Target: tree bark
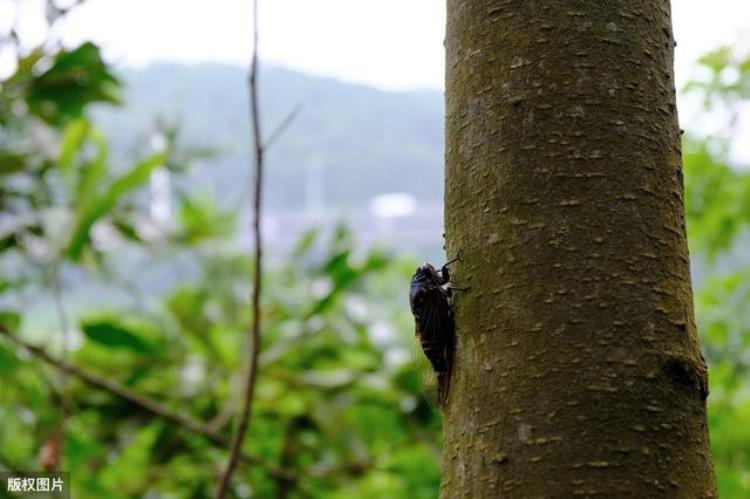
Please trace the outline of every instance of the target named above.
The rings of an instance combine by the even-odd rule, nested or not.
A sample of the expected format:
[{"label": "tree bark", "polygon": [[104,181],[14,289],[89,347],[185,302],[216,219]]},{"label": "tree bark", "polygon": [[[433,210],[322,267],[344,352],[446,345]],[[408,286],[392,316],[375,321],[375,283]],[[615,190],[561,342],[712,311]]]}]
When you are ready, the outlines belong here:
[{"label": "tree bark", "polygon": [[449,256],[463,255],[452,271],[455,286],[471,286],[469,291],[455,293],[457,356],[445,411],[442,497],[712,497],[716,494],[706,424],[707,376],[695,326],[684,220],[680,141],[673,74],[673,42],[669,1],[626,0],[553,2],[510,0],[448,0],[446,106],[446,243]]}]

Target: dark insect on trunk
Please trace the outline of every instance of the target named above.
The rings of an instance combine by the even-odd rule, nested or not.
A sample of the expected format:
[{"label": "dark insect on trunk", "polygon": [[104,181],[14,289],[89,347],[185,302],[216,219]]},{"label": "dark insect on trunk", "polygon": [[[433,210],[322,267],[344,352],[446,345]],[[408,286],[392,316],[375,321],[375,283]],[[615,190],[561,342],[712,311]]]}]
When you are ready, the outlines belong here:
[{"label": "dark insect on trunk", "polygon": [[454,321],[450,303],[450,289],[448,285],[450,278],[447,267],[453,260],[444,265],[439,272],[431,264],[427,263],[417,269],[411,281],[410,290],[410,301],[411,311],[415,319],[416,330],[415,334],[423,350],[433,369],[437,373],[438,389],[438,403],[443,406],[448,393],[455,343]]}]

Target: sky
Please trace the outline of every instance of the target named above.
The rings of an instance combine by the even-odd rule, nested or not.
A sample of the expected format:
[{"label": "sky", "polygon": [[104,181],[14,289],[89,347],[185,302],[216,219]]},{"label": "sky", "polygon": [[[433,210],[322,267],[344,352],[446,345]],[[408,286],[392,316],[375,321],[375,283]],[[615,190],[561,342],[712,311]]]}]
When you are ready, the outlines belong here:
[{"label": "sky", "polygon": [[[445,0],[260,0],[260,58],[291,68],[386,89],[443,88],[443,38],[445,19]],[[247,64],[251,48],[250,31],[252,15],[249,0],[88,0],[57,28],[57,35],[70,45],[90,38],[100,43],[111,60],[123,65],[140,66],[158,60],[178,61],[190,63],[208,61]],[[676,66],[678,85],[689,77],[695,60],[703,53],[723,43],[750,42],[750,0],[673,0],[673,23],[677,41]],[[43,39],[40,0],[0,0],[0,26],[15,15],[29,39]]]},{"label": "sky", "polygon": [[[445,18],[445,0],[260,0],[260,54],[262,59],[288,68],[390,90],[421,88],[443,89],[444,61],[443,42]],[[54,34],[70,47],[85,40],[94,40],[102,46],[108,59],[118,65],[139,67],[155,61],[174,61],[187,63],[218,62],[247,65],[251,51],[251,0],[88,0],[57,26]],[[739,44],[750,50],[750,0],[672,0],[674,32],[677,42],[675,68],[678,89],[697,74],[695,62],[702,54],[723,44]],[[15,20],[25,40],[32,44],[44,41],[43,0],[0,0],[0,33]],[[682,126],[690,131],[709,126],[696,99],[681,97],[680,104]],[[750,141],[737,142],[740,157],[750,159]],[[741,133],[750,136],[750,113],[748,109],[740,125]]]}]

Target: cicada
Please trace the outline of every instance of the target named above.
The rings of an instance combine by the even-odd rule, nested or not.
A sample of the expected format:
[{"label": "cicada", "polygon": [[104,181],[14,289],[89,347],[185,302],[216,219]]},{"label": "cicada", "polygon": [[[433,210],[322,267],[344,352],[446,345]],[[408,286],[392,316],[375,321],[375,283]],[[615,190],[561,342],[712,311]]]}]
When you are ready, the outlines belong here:
[{"label": "cicada", "polygon": [[449,287],[450,277],[448,266],[459,258],[447,262],[439,271],[432,265],[428,263],[418,267],[411,281],[409,298],[411,311],[415,319],[415,335],[426,358],[437,375],[437,394],[438,404],[442,407],[447,397],[450,381],[455,345],[455,327],[451,303],[451,289],[461,289]]}]

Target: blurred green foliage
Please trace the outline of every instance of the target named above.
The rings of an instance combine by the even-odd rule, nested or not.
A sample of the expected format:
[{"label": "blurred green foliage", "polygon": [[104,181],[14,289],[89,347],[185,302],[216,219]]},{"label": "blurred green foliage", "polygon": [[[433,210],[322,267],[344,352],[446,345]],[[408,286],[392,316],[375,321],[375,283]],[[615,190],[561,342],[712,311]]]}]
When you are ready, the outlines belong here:
[{"label": "blurred green foliage", "polygon": [[[26,295],[38,301],[51,292],[64,305],[77,281],[64,276],[84,274],[93,279],[116,281],[117,253],[130,246],[148,252],[190,252],[199,262],[199,275],[187,279],[154,302],[126,309],[121,302],[72,314],[72,349],[66,356],[73,365],[200,422],[214,434],[229,438],[240,400],[250,317],[249,303],[252,261],[238,248],[225,243],[235,238],[235,216],[218,208],[211,198],[179,193],[174,226],[157,228],[149,217],[145,188],[155,170],[168,167],[176,176],[190,171],[186,164],[197,155],[177,146],[177,132],[162,125],[155,132],[157,148],[146,150],[138,162],[119,164],[112,160],[107,139],[87,117],[86,109],[94,102],[117,103],[118,83],[91,43],[72,49],[50,48],[19,55],[17,71],[4,82],[0,110],[0,203],[4,212],[0,226],[3,308],[0,321],[13,336],[24,338],[61,357],[63,321],[55,327],[26,325],[20,313]],[[402,294],[391,283],[406,281],[413,266],[381,250],[358,251],[349,231],[342,226],[325,239],[313,231],[304,236],[285,263],[268,272],[263,306],[265,327],[255,416],[245,448],[254,461],[241,463],[234,490],[236,496],[283,497],[433,497],[439,484],[439,416],[425,401],[407,346],[410,326]],[[65,408],[63,467],[72,470],[75,497],[209,497],[227,452],[204,435],[167,419],[109,390],[93,387],[78,376],[66,376],[6,337],[0,338],[0,367],[4,380],[0,393],[0,470],[39,469],[62,426],[60,406]]]},{"label": "blurred green foliage", "polygon": [[750,230],[750,164],[733,164],[731,152],[738,130],[739,116],[750,99],[750,54],[741,54],[730,47],[722,47],[702,57],[699,63],[706,76],[687,85],[685,91],[701,97],[707,112],[718,113],[726,123],[716,135],[687,138],[684,147],[684,163],[686,186],[686,206],[689,238],[693,260],[702,276],[700,285],[696,290],[696,307],[699,330],[710,369],[709,423],[712,448],[721,497],[742,498],[750,496],[750,385],[750,289]]},{"label": "blurred green foliage", "polygon": [[[252,262],[240,248],[214,243],[234,238],[235,216],[218,208],[210,198],[180,194],[175,227],[156,227],[146,214],[145,188],[152,173],[163,167],[178,175],[188,174],[190,160],[206,153],[180,147],[176,127],[157,125],[153,148],[141,152],[139,160],[119,165],[110,158],[108,142],[85,113],[92,103],[118,103],[119,83],[92,43],[70,49],[49,46],[19,56],[16,72],[0,85],[0,323],[11,332],[60,356],[62,326],[40,328],[22,314],[27,299],[38,300],[62,280],[61,301],[66,300],[66,273],[112,280],[113,248],[136,247],[148,253],[187,251],[197,259],[200,271],[154,301],[129,308],[116,303],[108,307],[93,306],[74,316],[69,362],[200,422],[217,434],[228,438],[240,400],[250,318],[249,289]],[[285,260],[267,273],[263,307],[264,328],[256,411],[244,449],[257,460],[241,463],[233,491],[238,497],[435,498],[439,485],[440,417],[424,400],[416,368],[409,360],[410,320],[403,290],[414,265],[382,250],[361,251],[343,226],[328,237],[309,231]],[[61,425],[60,407],[67,409],[62,463],[73,472],[74,497],[209,497],[226,451],[202,434],[166,419],[106,389],[92,387],[77,376],[67,376],[0,335],[0,469],[37,470]],[[708,276],[696,295],[702,341],[711,367],[710,430],[722,497],[750,497],[750,398],[747,393],[750,333],[748,248],[750,173],[729,163],[731,135],[687,139],[685,148],[688,225],[693,256]],[[699,94],[710,109],[722,105],[732,111],[749,98],[750,63],[727,49],[721,49],[701,60],[710,76],[686,89]]]}]

